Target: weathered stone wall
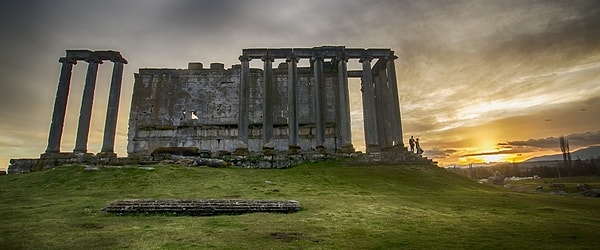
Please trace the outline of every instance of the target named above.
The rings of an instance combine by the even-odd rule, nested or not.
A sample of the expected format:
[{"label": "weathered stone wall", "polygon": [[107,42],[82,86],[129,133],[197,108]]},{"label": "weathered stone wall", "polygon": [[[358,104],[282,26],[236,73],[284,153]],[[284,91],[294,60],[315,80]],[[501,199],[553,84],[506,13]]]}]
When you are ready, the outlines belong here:
[{"label": "weathered stone wall", "polygon": [[[141,69],[135,76],[134,89],[129,120],[128,151],[129,155],[148,155],[157,147],[194,147],[211,152],[224,151],[234,151],[238,144],[238,101],[241,66],[237,64],[227,70],[220,64],[212,64],[207,70],[198,64],[190,64],[190,69]],[[305,151],[315,150],[314,97],[313,74],[311,68],[299,68],[298,98],[299,146]],[[276,150],[288,150],[288,123],[287,64],[283,63],[278,67],[273,69],[274,92],[273,107],[274,138],[273,143]],[[248,146],[250,151],[257,152],[262,150],[263,84],[263,69],[250,69],[250,92],[249,113],[250,125]],[[326,94],[326,147],[331,148],[340,147],[340,143],[335,143],[335,86],[337,79],[330,64],[324,64]]]},{"label": "weathered stone wall", "polygon": [[140,214],[163,214],[180,215],[201,216],[224,215],[239,215],[239,214],[264,212],[273,213],[291,213],[301,211],[300,202],[292,200],[277,201],[261,200],[219,200],[215,199],[201,200],[186,200],[164,199],[128,199],[114,202],[101,209],[108,213],[123,215]]},{"label": "weathered stone wall", "polygon": [[237,100],[239,70],[210,69],[194,70],[152,69],[140,69],[139,73],[135,75],[135,81],[129,127],[129,142],[128,149],[129,153],[139,153],[148,154],[156,147],[196,147],[203,149],[225,150],[236,146],[237,128],[237,103],[231,100]]}]

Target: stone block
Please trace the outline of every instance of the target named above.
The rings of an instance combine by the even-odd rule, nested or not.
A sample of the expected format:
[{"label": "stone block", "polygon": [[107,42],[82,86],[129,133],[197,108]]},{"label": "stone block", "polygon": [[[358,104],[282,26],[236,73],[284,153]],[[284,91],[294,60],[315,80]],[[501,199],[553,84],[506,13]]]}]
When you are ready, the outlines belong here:
[{"label": "stone block", "polygon": [[260,161],[258,164],[258,168],[265,168],[269,169],[273,167],[273,166],[270,161]]},{"label": "stone block", "polygon": [[236,148],[235,155],[240,156],[247,156],[249,155],[249,151],[247,147],[243,147],[245,148]]},{"label": "stone block", "polygon": [[258,213],[262,212],[275,213],[291,213],[301,211],[300,202],[292,200],[279,201],[259,200],[219,200],[215,199],[203,200],[198,200],[152,199],[127,199],[113,202],[102,209],[104,212],[122,215],[147,214],[158,214],[177,215],[200,216],[227,215],[236,215],[248,213]]}]

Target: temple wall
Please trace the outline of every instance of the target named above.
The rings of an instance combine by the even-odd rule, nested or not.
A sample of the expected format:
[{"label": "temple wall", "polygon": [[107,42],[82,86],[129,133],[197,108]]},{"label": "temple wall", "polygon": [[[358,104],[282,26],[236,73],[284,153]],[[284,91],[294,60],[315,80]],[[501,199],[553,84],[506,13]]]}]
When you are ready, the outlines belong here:
[{"label": "temple wall", "polygon": [[[209,68],[201,68],[190,65],[190,69],[141,69],[136,73],[130,114],[128,138],[128,153],[148,155],[157,147],[196,147],[202,150],[214,152],[221,151],[234,151],[238,145],[238,100],[241,68],[238,64],[229,69],[222,68],[222,64],[214,64]],[[299,146],[306,151],[315,150],[314,95],[313,74],[310,68],[299,68],[298,99]],[[273,143],[276,150],[288,150],[288,130],[287,121],[288,117],[287,68],[285,63],[273,69],[274,92],[273,97]],[[250,127],[248,139],[248,147],[250,151],[257,152],[262,150],[263,92],[263,69],[250,69],[250,89],[249,112]],[[325,68],[326,101],[326,138],[325,145],[329,148],[340,147],[335,141],[335,86],[336,78],[330,67]]]}]

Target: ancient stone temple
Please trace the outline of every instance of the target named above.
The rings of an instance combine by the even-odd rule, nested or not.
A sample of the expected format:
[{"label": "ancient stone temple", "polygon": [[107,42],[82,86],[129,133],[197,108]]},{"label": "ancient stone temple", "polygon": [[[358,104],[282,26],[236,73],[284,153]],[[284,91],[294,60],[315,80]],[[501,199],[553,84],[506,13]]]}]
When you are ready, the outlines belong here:
[{"label": "ancient stone temple", "polygon": [[[228,68],[218,62],[206,67],[200,63],[189,63],[188,69],[141,69],[136,73],[129,122],[128,155],[149,155],[159,147],[196,147],[203,151],[258,152],[269,150],[295,152],[317,151],[322,152],[353,152],[348,89],[348,77],[361,78],[366,152],[375,152],[397,145],[402,145],[402,130],[394,61],[396,57],[391,49],[346,48],[342,46],[325,46],[310,48],[258,48],[244,49],[239,59],[241,63]],[[350,71],[346,68],[348,60],[359,60],[363,70]],[[250,60],[261,60],[263,68],[250,68]],[[307,60],[311,67],[298,67],[300,60]],[[273,67],[276,60],[280,63]]]},{"label": "ancient stone temple", "polygon": [[[59,59],[62,66],[57,89],[46,151],[37,159],[11,159],[8,174],[39,171],[70,163],[103,164],[115,165],[160,162],[165,156],[181,160],[177,154],[183,152],[193,152],[193,158],[181,163],[206,164],[201,160],[208,152],[221,167],[224,163],[242,167],[261,168],[285,168],[301,163],[351,156],[353,164],[435,163],[428,159],[407,151],[402,142],[402,130],[394,61],[398,57],[389,49],[346,48],[342,46],[323,46],[310,48],[258,48],[244,49],[239,57],[240,63],[227,68],[222,63],[211,63],[209,67],[197,62],[190,62],[187,69],[155,69],[143,68],[136,72],[129,121],[127,158],[117,156],[114,151],[115,138],[123,69],[127,61],[116,51],[66,50],[66,56]],[[108,60],[114,64],[110,86],[102,149],[97,154],[89,153],[87,147],[98,65]],[[88,62],[74,150],[63,153],[60,148],[73,67],[80,61]],[[362,101],[366,154],[356,154],[352,141],[349,92],[349,78],[361,78]],[[348,60],[356,60],[361,70],[348,70]],[[250,68],[251,60],[260,60],[262,68]]]}]

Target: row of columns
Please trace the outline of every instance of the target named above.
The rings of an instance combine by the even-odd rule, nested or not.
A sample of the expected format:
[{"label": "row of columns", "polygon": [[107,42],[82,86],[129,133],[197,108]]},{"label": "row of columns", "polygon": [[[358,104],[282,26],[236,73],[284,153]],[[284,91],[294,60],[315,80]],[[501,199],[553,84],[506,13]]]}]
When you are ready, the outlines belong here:
[{"label": "row of columns", "polygon": [[[371,67],[373,56],[367,54],[359,57],[359,61],[362,65],[362,93],[365,139],[368,152],[378,151],[383,147],[402,145],[402,132],[394,62],[396,58],[391,51],[386,57],[377,57],[379,65],[384,65],[384,67]],[[288,122],[289,134],[288,143],[290,147],[298,147],[298,103],[297,99],[298,77],[298,69],[297,64],[300,58],[310,58],[313,71],[315,94],[315,142],[317,148],[324,147],[325,141],[325,126],[326,104],[324,74],[323,70],[324,56],[316,53],[310,57],[300,57],[292,53],[285,57],[288,67]],[[338,80],[335,91],[337,92],[336,105],[336,130],[337,136],[341,143],[341,148],[352,149],[350,106],[348,87],[348,73],[347,64],[349,56],[342,54],[331,59],[336,63]],[[273,76],[272,63],[276,57],[266,55],[259,57],[263,62],[263,86],[264,90],[263,101],[263,116],[262,137],[264,147],[271,147],[273,136]],[[249,63],[253,57],[243,55],[239,58],[241,62],[241,72],[239,108],[239,138],[242,148],[247,148],[248,143],[249,117],[248,111],[250,86]],[[375,79],[373,75],[375,70],[377,70]]]},{"label": "row of columns", "polygon": [[[348,148],[352,148],[348,87],[347,58],[338,59],[339,82],[338,115],[337,125],[338,135],[342,143],[342,147]],[[292,54],[286,57],[286,61],[288,65],[288,123],[289,133],[288,144],[290,148],[294,147],[298,147],[299,136],[297,91],[298,85],[298,63],[300,58]],[[325,140],[325,108],[326,104],[325,97],[325,88],[323,68],[324,57],[320,56],[315,56],[311,58],[314,70],[315,98],[315,106],[316,148],[324,148]],[[260,58],[264,62],[263,79],[263,120],[262,133],[263,145],[270,148],[273,137],[273,78],[272,63],[275,57],[264,56]],[[249,62],[252,58],[245,56],[240,56],[241,68],[239,111],[239,139],[242,144],[237,146],[247,148],[248,143],[249,125],[248,105],[249,99],[249,83],[250,79],[249,72]]]},{"label": "row of columns", "polygon": [[[400,114],[397,88],[394,61],[397,57],[392,56],[380,58],[372,69],[372,82],[363,81],[363,85],[370,82],[369,86],[373,86],[375,106],[378,107],[375,111],[376,130],[377,143],[379,147],[384,148],[391,147],[397,145],[402,145],[402,131]],[[370,119],[374,118],[371,114]]]},{"label": "row of columns", "polygon": [[105,60],[109,60],[113,62],[113,68],[105,125],[103,141],[101,152],[108,155],[114,155],[114,147],[120,95],[121,89],[123,70],[123,64],[128,63],[125,59],[121,57],[120,53],[115,51],[99,51],[95,52],[84,50],[67,50],[67,57],[62,57],[58,60],[62,65],[53,112],[46,151],[42,154],[42,158],[50,158],[54,157],[59,153],[65,118],[72,73],[73,65],[76,65],[78,60],[82,60],[88,63],[87,71],[78,123],[74,153],[87,153],[87,147],[93,102],[97,76],[98,66]]}]

